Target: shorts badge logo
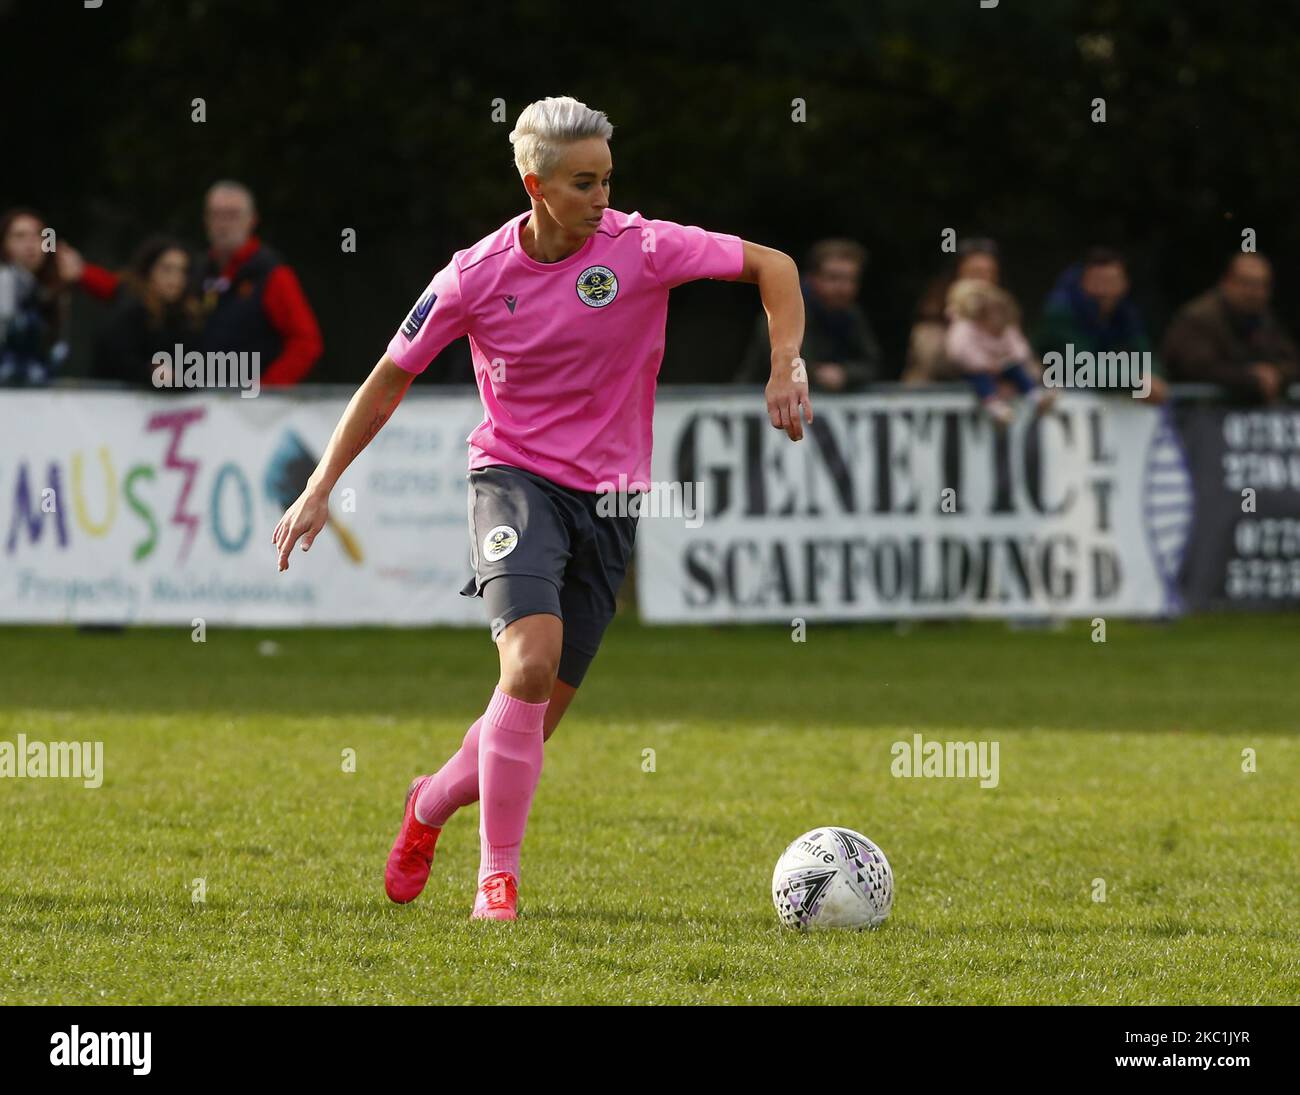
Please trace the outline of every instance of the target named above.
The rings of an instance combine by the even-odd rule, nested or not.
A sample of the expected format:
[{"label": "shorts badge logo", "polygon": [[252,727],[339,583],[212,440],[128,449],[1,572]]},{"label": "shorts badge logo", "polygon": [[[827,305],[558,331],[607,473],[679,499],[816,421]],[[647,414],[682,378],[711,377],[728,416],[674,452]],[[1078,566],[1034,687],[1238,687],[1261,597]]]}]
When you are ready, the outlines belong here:
[{"label": "shorts badge logo", "polygon": [[578,276],[576,287],[579,298],[590,307],[601,308],[613,302],[618,292],[618,279],[612,270],[604,266],[590,266]]},{"label": "shorts badge logo", "polygon": [[518,542],[518,533],[512,527],[505,525],[499,525],[490,530],[483,542],[483,559],[488,562],[494,562],[504,557],[514,550]]}]

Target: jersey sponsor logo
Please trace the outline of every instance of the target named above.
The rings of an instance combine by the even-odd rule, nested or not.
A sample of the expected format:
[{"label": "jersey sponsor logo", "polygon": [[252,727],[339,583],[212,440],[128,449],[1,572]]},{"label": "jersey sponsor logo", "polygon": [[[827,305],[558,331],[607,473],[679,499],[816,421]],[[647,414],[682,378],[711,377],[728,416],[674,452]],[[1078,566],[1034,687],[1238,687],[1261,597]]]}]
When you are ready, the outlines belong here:
[{"label": "jersey sponsor logo", "polygon": [[483,558],[488,562],[495,562],[509,554],[514,550],[518,542],[518,532],[508,525],[499,525],[490,530],[483,540]]},{"label": "jersey sponsor logo", "polygon": [[438,296],[429,288],[417,302],[406,319],[402,327],[402,333],[408,340],[412,340],[420,330],[431,311]]},{"label": "jersey sponsor logo", "polygon": [[618,292],[618,280],[613,271],[606,266],[590,266],[579,274],[576,285],[577,294],[584,304],[596,308],[602,308],[613,302]]}]

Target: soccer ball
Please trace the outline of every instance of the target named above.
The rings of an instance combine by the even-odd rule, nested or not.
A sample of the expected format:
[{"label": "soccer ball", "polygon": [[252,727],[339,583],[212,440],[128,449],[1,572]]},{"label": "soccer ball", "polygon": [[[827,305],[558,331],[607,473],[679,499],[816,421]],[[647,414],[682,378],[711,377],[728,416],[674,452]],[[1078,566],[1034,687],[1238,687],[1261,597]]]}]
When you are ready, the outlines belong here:
[{"label": "soccer ball", "polygon": [[864,835],[846,828],[826,827],[805,833],[787,847],[776,864],[772,882],[772,897],[779,917],[785,925],[804,931],[837,928],[874,928],[884,921],[891,911],[894,887],[892,870],[882,851]]}]

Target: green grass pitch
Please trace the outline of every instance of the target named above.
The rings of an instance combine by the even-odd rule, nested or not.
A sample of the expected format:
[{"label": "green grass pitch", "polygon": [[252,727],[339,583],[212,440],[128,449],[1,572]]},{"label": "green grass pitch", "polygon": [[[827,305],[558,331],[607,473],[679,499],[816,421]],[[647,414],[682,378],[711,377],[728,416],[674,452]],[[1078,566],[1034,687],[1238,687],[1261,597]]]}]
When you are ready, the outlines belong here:
[{"label": "green grass pitch", "polygon": [[[1296,617],[1206,617],[1165,625],[1111,621],[1104,645],[1080,622],[1058,632],[1008,630],[1003,624],[928,625],[901,634],[890,627],[812,625],[803,644],[782,627],[649,629],[621,616],[548,751],[524,849],[519,922],[469,923],[478,850],[476,806],[461,812],[445,828],[428,890],[405,908],[385,900],[381,874],[410,776],[440,765],[484,706],[495,681],[495,652],[485,630],[210,631],[203,645],[179,628],[96,635],[60,628],[0,629],[0,740],[103,741],[106,779],[96,791],[69,780],[0,778],[0,1003],[1276,1003],[1300,1000],[1300,671]],[[800,935],[779,927],[769,898],[770,872],[786,842],[825,823],[859,828],[889,855],[898,887],[892,916],[878,932]],[[1001,783],[892,777],[891,744],[919,732],[928,739],[999,741]],[[1257,771],[1243,772],[1243,749],[1255,750]],[[191,901],[194,879],[204,879],[206,901]],[[1106,901],[1093,901],[1095,879],[1105,880]]]}]

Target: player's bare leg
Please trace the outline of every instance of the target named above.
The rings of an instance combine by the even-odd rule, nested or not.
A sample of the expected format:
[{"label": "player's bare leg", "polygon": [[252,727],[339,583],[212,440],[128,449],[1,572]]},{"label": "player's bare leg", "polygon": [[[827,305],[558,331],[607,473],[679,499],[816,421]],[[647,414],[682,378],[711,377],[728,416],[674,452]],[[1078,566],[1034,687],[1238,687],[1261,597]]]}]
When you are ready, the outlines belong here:
[{"label": "player's bare leg", "polygon": [[543,726],[544,741],[549,740],[571,703],[577,692],[576,688],[557,678],[553,687]]},{"label": "player's bare leg", "polygon": [[499,687],[515,698],[531,703],[550,702],[555,684],[563,638],[563,621],[557,616],[541,613],[518,619],[501,630],[497,640],[500,668]]}]

